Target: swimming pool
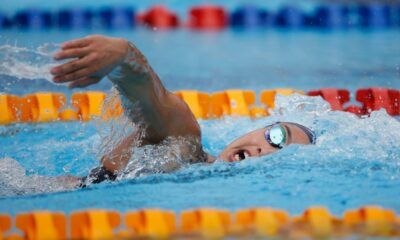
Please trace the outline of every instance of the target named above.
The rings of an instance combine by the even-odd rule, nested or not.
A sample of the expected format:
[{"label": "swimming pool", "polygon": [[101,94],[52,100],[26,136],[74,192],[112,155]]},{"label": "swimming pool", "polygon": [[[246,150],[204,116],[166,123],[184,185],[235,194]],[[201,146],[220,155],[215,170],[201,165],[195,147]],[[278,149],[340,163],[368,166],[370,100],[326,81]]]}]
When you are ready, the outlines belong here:
[{"label": "swimming pool", "polygon": [[[253,121],[247,118],[228,118],[221,120],[201,120],[204,147],[215,156],[229,142],[242,134],[275,121],[293,121],[302,123],[315,129],[319,137],[316,146],[291,146],[276,154],[238,163],[218,163],[211,165],[192,165],[170,174],[157,174],[131,179],[124,179],[115,183],[105,183],[80,190],[51,193],[64,188],[51,185],[48,180],[36,178],[33,182],[28,176],[42,175],[53,176],[67,174],[86,175],[90,168],[98,165],[100,141],[108,127],[100,122],[81,123],[77,122],[38,124],[18,124],[11,126],[0,126],[0,139],[2,147],[0,154],[0,211],[12,214],[39,209],[70,211],[89,208],[102,208],[123,211],[132,209],[157,207],[179,211],[186,209],[206,206],[232,210],[257,206],[269,206],[286,210],[295,215],[312,205],[325,205],[334,213],[340,215],[344,210],[365,205],[378,205],[400,211],[399,163],[400,155],[400,122],[383,111],[375,112],[369,118],[361,119],[349,113],[329,111],[326,103],[317,98],[293,96],[279,98],[277,103],[283,110],[270,117]],[[100,32],[104,34],[124,37],[136,43],[148,57],[150,62],[170,90],[189,89],[211,92],[233,88],[247,89],[257,91],[269,88],[292,88],[304,90],[318,89],[324,87],[343,87],[354,91],[359,88],[374,86],[400,89],[399,44],[400,34],[398,30],[361,31],[353,30],[336,32],[267,30],[246,32],[231,30],[204,33],[182,30],[156,32],[144,29],[134,31]],[[12,93],[21,95],[45,90],[72,94],[64,87],[55,85],[46,80],[49,65],[54,64],[48,55],[42,55],[44,43],[57,43],[92,33],[87,31],[77,32],[66,32],[54,30],[38,32],[20,32],[8,30],[2,32],[0,39],[1,53],[0,80],[0,92]],[[100,84],[89,89],[107,91],[111,86],[104,79]]]},{"label": "swimming pool", "polygon": [[[388,116],[383,112],[377,112],[367,119],[360,119],[348,113],[327,111],[327,105],[319,101],[309,105],[307,117],[302,117],[300,122],[318,129],[319,141],[317,146],[291,146],[276,154],[235,164],[219,162],[211,166],[193,165],[171,174],[160,174],[112,183],[106,183],[86,189],[69,192],[36,195],[30,196],[31,193],[51,191],[54,187],[45,179],[36,179],[36,185],[24,176],[26,172],[13,160],[2,158],[2,194],[11,195],[29,193],[25,196],[2,196],[1,211],[14,213],[37,209],[59,210],[68,211],[87,208],[111,208],[123,211],[134,208],[157,207],[176,210],[205,206],[233,209],[264,205],[286,209],[292,213],[297,213],[311,205],[323,205],[329,207],[336,215],[346,209],[368,204],[376,204],[399,210],[398,200],[398,136],[392,133],[399,130],[399,122]],[[48,176],[69,173],[83,176],[91,167],[96,166],[96,148],[101,141],[95,123],[54,123],[52,124],[24,125],[2,128],[2,140],[4,148],[2,156],[16,159],[27,171],[27,175],[39,174]],[[247,131],[263,126],[276,120],[294,121],[305,115],[304,110],[291,110],[282,114],[253,122],[246,118],[211,121],[201,121],[206,149],[215,154],[234,138]],[[294,108],[293,103],[302,104],[304,100],[290,98],[280,100],[281,104]]]},{"label": "swimming pool", "polygon": [[[254,31],[236,31],[231,29],[220,32],[195,32],[187,30],[176,30],[157,32],[139,28],[132,31],[107,31],[101,30],[97,33],[126,38],[134,42],[143,51],[169,90],[192,89],[208,92],[236,88],[253,90],[258,92],[263,88],[292,88],[304,90],[318,89],[324,87],[346,88],[353,91],[359,88],[376,86],[400,89],[400,69],[398,58],[400,34],[397,29],[370,31],[355,30],[332,32],[310,31],[282,31],[276,30]],[[10,59],[0,65],[0,73],[3,80],[0,85],[4,92],[23,94],[45,90],[69,93],[65,88],[56,86],[40,79],[44,76],[50,79],[48,72],[50,57],[39,55],[37,48],[43,47],[46,43],[59,43],[66,40],[84,36],[93,32],[80,31],[65,32],[53,30],[47,31],[20,32],[13,30],[4,31],[0,39],[2,59]],[[89,89],[107,91],[111,85],[105,80],[101,84]],[[19,80],[15,77],[28,78],[30,89],[22,88],[18,83],[27,81],[25,79]],[[43,34],[48,35],[48,40],[43,42]],[[15,76],[10,77],[5,74],[10,72]],[[15,46],[29,50],[16,49]]]}]

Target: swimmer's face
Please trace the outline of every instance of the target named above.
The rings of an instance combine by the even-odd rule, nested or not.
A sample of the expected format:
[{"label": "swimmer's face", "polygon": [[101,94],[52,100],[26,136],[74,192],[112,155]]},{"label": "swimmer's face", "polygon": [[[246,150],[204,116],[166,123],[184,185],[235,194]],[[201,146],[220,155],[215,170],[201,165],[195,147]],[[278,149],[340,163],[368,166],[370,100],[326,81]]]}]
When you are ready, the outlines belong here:
[{"label": "swimmer's face", "polygon": [[[219,156],[219,158],[225,161],[232,162],[240,161],[246,159],[250,157],[255,157],[262,156],[273,153],[281,149],[266,140],[265,134],[266,130],[270,130],[273,126],[267,126],[267,127],[255,130],[237,139],[228,145],[222,152]],[[292,123],[282,122],[280,125],[283,132],[284,130],[285,140],[281,142],[283,142],[285,146],[291,144],[311,144],[311,139],[307,134],[305,129],[297,125]]]}]

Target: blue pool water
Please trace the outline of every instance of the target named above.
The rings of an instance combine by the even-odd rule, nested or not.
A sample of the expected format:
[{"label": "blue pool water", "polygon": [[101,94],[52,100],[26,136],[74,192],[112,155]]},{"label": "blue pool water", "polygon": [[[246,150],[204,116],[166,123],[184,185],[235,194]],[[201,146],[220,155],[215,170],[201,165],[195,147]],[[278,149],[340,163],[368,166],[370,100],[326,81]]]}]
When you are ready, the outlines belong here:
[{"label": "blue pool water", "polygon": [[[249,131],[275,121],[295,121],[315,129],[318,135],[318,140],[315,146],[292,145],[275,154],[238,163],[228,163],[218,162],[212,165],[185,165],[176,172],[168,174],[154,174],[137,178],[126,177],[115,183],[105,183],[85,189],[66,191],[66,186],[56,184],[46,177],[70,174],[83,176],[93,167],[97,166],[101,151],[100,147],[107,128],[102,122],[76,123],[20,124],[9,126],[0,126],[0,212],[15,213],[37,209],[59,210],[68,211],[87,208],[102,208],[124,210],[148,207],[158,207],[179,210],[203,206],[217,207],[231,210],[256,206],[268,206],[285,209],[295,215],[311,205],[323,205],[329,207],[333,213],[340,214],[347,209],[369,204],[377,204],[400,211],[400,122],[381,111],[373,113],[370,118],[360,119],[348,113],[329,111],[326,103],[317,98],[294,96],[277,98],[278,110],[271,117],[258,119],[254,121],[244,118],[227,118],[222,120],[200,121],[205,149],[215,156],[233,139]],[[258,92],[262,89],[281,87],[307,90],[328,87],[346,88],[353,91],[361,87],[380,86],[400,89],[400,32],[395,30],[367,32],[357,30],[332,32],[302,31],[259,31],[241,32],[229,30],[211,33],[201,33],[184,30],[161,32],[141,29],[130,32],[102,32],[109,35],[125,37],[136,43],[148,57],[150,62],[170,90],[193,89],[209,92],[232,88],[250,89]],[[0,92],[22,94],[40,91],[60,91],[70,95],[71,91],[62,86],[51,84],[48,68],[54,64],[49,54],[54,48],[45,45],[83,36],[90,32],[17,32],[11,30],[0,33]],[[152,149],[154,154],[145,158],[155,164],[161,160],[162,149]],[[105,80],[89,89],[108,91],[111,85]]]},{"label": "blue pool water", "polygon": [[[266,88],[293,88],[308,90],[326,87],[346,88],[353,91],[359,88],[377,86],[400,89],[400,45],[400,30],[390,30],[363,31],[357,30],[328,32],[314,31],[279,31],[275,30],[257,31],[240,31],[228,30],[220,32],[194,32],[187,30],[165,31],[153,31],[139,28],[132,31],[67,32],[53,31],[36,31],[30,32],[4,31],[0,36],[1,55],[0,70],[0,90],[21,94],[47,89],[53,91],[70,92],[63,88],[42,80],[44,77],[50,80],[49,65],[54,64],[49,55],[40,55],[41,51],[47,53],[52,49],[46,49],[46,43],[59,43],[63,41],[96,33],[127,38],[133,42],[143,51],[169,90],[194,89],[208,92],[234,88],[249,89],[257,92]],[[89,88],[106,91],[112,85],[106,81],[102,81],[99,85]],[[29,89],[21,87],[21,84],[29,82]],[[42,39],[45,34],[47,40]]]},{"label": "blue pool water", "polygon": [[[367,119],[360,119],[348,113],[327,111],[328,106],[317,99],[280,98],[280,103],[284,111],[268,118],[259,119],[253,122],[248,119],[229,119],[214,121],[201,121],[205,147],[211,154],[217,154],[232,139],[257,127],[261,127],[276,120],[296,121],[316,129],[318,136],[317,146],[292,145],[277,153],[265,157],[252,159],[238,163],[229,163],[219,162],[212,165],[201,165],[183,166],[181,170],[168,174],[157,174],[131,179],[125,179],[115,183],[105,183],[85,189],[58,193],[40,193],[49,191],[60,190],[51,180],[35,177],[36,174],[50,176],[68,174],[84,175],[92,167],[96,166],[96,155],[100,142],[99,131],[94,123],[62,123],[14,126],[2,129],[2,152],[0,182],[0,191],[3,196],[0,200],[0,211],[13,213],[36,209],[62,210],[67,211],[86,208],[101,208],[125,210],[147,207],[158,207],[179,210],[203,206],[210,206],[233,210],[240,208],[255,206],[269,206],[285,209],[294,214],[312,205],[323,205],[329,207],[334,213],[339,214],[346,209],[353,208],[368,204],[378,204],[399,211],[400,183],[399,157],[400,123],[383,112],[377,112]],[[160,161],[163,159],[147,159],[151,161]]]}]

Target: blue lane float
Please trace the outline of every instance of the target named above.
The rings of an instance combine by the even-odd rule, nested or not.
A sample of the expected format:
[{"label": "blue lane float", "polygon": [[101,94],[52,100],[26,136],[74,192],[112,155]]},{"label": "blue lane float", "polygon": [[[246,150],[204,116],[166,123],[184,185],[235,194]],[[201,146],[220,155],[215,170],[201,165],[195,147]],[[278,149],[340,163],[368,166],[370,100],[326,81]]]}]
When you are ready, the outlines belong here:
[{"label": "blue lane float", "polygon": [[389,6],[378,3],[372,3],[370,4],[360,5],[358,8],[359,19],[359,23],[361,27],[372,27],[377,28],[388,27],[392,24],[390,24],[391,14],[391,10]]},{"label": "blue lane float", "polygon": [[51,27],[52,25],[52,14],[49,12],[36,9],[27,9],[29,10],[24,10],[17,13],[14,18],[14,25],[18,27],[18,28],[27,29],[47,29]]},{"label": "blue lane float", "polygon": [[350,16],[349,18],[350,11],[349,7],[344,5],[335,4],[332,4],[328,5],[318,7],[315,11],[314,20],[315,27],[316,26],[317,27],[329,29],[337,29],[349,27],[351,23],[350,22]]},{"label": "blue lane float", "polygon": [[8,19],[7,19],[6,15],[0,12],[0,29],[6,28],[8,27],[7,24]]},{"label": "blue lane float", "polygon": [[58,12],[57,17],[57,22],[59,27],[63,29],[81,29],[93,27],[92,26],[93,13],[89,10],[87,9],[83,9],[75,8],[73,9],[64,9]]},{"label": "blue lane float", "polygon": [[105,8],[101,10],[99,14],[100,18],[100,22],[103,27],[111,29],[117,29],[130,28],[134,26],[135,24],[135,12],[133,8],[127,7],[108,7],[110,8]]},{"label": "blue lane float", "polygon": [[270,25],[271,21],[271,16],[268,12],[267,10],[261,9],[255,6],[249,5],[238,8],[230,15],[230,22],[231,26],[241,28],[247,28],[264,27]]},{"label": "blue lane float", "polygon": [[393,8],[391,14],[392,12],[391,16],[392,26],[396,26],[396,27],[400,26],[400,4],[397,5],[397,6]]},{"label": "blue lane float", "polygon": [[279,10],[276,16],[275,15],[274,25],[279,27],[288,28],[299,28],[304,27],[305,23],[305,16],[303,12],[298,8],[293,6],[285,6]]},{"label": "blue lane float", "polygon": [[395,11],[395,19],[394,17],[395,21],[395,25],[399,27],[400,27],[400,3],[395,10],[394,13]]},{"label": "blue lane float", "polygon": [[[331,3],[327,3],[320,5],[316,5],[311,14],[293,5],[286,5],[274,12],[249,4],[238,8],[229,14],[229,21],[222,24],[224,28],[228,24],[232,27],[236,28],[249,29],[257,27],[262,27],[266,28],[273,27],[293,29],[299,28],[324,29],[363,28],[375,29],[400,26],[400,5],[375,2],[373,3],[351,4]],[[92,28],[125,29],[131,28],[136,25],[135,10],[131,7],[105,7],[99,10],[74,8],[62,9],[53,13],[35,8],[18,11],[15,15],[10,18],[0,13],[0,28],[2,29],[14,27],[24,29],[45,29],[53,27],[58,27],[62,29],[83,29]],[[203,14],[197,20],[204,23],[208,22],[209,15]],[[224,15],[226,12],[222,6],[216,6]],[[145,21],[139,21],[139,24],[149,24]],[[159,10],[157,14],[166,14]],[[199,8],[207,7],[205,4]],[[171,16],[177,15],[171,12]]]}]

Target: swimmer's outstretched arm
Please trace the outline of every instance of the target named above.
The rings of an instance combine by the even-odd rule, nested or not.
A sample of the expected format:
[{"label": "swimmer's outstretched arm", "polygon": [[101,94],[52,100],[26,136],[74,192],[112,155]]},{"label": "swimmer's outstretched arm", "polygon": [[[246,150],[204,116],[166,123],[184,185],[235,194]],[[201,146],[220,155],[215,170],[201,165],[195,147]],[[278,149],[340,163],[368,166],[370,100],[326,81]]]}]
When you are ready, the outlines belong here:
[{"label": "swimmer's outstretched arm", "polygon": [[[60,51],[54,55],[55,60],[72,59],[66,63],[53,68],[51,72],[54,76],[53,81],[57,83],[69,82],[69,88],[84,87],[98,82],[107,74],[128,104],[123,104],[128,114],[135,108],[139,109],[139,114],[130,114],[129,116],[133,122],[143,126],[144,130],[142,141],[149,144],[156,144],[170,136],[190,136],[200,139],[200,128],[195,118],[186,103],[170,92],[166,90],[159,78],[153,70],[142,53],[133,45],[123,39],[95,35],[62,43]],[[104,166],[110,171],[118,171],[125,166],[131,154],[129,150],[134,138],[130,136],[119,144],[110,156],[103,157],[102,161]]]}]

